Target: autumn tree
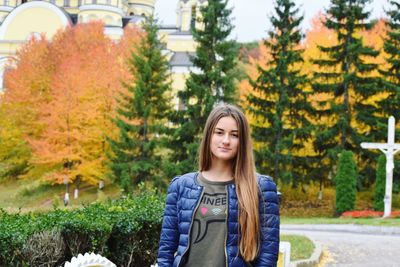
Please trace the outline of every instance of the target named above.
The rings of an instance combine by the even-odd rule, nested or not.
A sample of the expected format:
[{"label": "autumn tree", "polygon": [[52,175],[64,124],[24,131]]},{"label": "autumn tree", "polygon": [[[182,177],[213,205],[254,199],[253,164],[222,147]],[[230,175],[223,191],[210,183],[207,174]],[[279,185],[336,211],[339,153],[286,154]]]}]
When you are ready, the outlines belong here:
[{"label": "autumn tree", "polygon": [[311,105],[307,100],[309,93],[304,90],[308,79],[300,72],[303,60],[302,51],[299,47],[302,36],[299,30],[299,26],[303,18],[297,15],[298,10],[292,0],[277,0],[275,6],[275,15],[270,18],[274,31],[269,31],[269,38],[264,41],[265,48],[270,51],[271,57],[266,63],[266,67],[258,69],[259,76],[250,82],[253,87],[253,93],[248,96],[248,110],[256,119],[256,124],[252,125],[253,137],[256,142],[256,153],[257,165],[262,172],[273,174],[275,178],[286,182],[297,181],[306,177],[312,164],[300,151],[304,148],[304,144],[311,135],[312,126],[307,117],[312,111]]},{"label": "autumn tree", "polygon": [[157,22],[154,18],[150,18],[144,22],[143,27],[145,33],[135,50],[131,54],[129,61],[129,69],[133,77],[132,81],[123,83],[124,90],[118,98],[117,115],[113,121],[120,132],[117,139],[109,139],[109,143],[112,151],[110,155],[112,177],[117,180],[126,192],[130,192],[132,186],[144,181],[157,181],[160,174],[158,171],[160,168],[161,157],[158,152],[161,146],[160,139],[165,133],[166,116],[170,108],[169,103],[170,86],[168,74],[168,63],[165,57],[162,53],[162,46],[157,36],[158,28]]},{"label": "autumn tree", "polygon": [[41,106],[45,103],[49,101],[51,76],[54,71],[52,65],[48,62],[49,52],[49,43],[42,35],[38,38],[32,38],[19,49],[14,57],[11,57],[6,67],[4,82],[5,89],[0,101],[0,124],[1,128],[0,139],[1,146],[0,151],[1,165],[0,169],[1,174],[4,178],[11,177],[19,177],[31,170],[30,164],[32,153],[27,138],[37,138],[41,133],[45,127],[39,120],[42,115]]},{"label": "autumn tree", "polygon": [[19,51],[13,64],[13,68],[7,71],[5,79],[6,87],[4,98],[6,102],[10,107],[9,111],[15,118],[15,123],[21,128],[21,136],[27,141],[32,152],[32,157],[29,161],[29,171],[25,177],[44,178],[51,183],[63,183],[66,177],[69,182],[82,180],[95,185],[100,179],[104,179],[106,170],[105,153],[108,148],[105,139],[105,131],[109,134],[113,133],[115,128],[110,122],[108,116],[112,114],[115,104],[114,98],[115,92],[121,89],[119,80],[122,76],[123,68],[121,62],[122,50],[104,34],[104,26],[100,23],[89,23],[67,28],[58,32],[50,43],[44,39],[31,41]]},{"label": "autumn tree", "polygon": [[200,137],[208,115],[214,106],[220,102],[231,103],[235,103],[237,96],[235,79],[236,55],[236,46],[234,41],[228,39],[233,28],[230,17],[232,10],[227,7],[228,0],[209,0],[207,5],[201,7],[199,19],[200,27],[193,27],[192,32],[194,40],[197,44],[196,55],[192,58],[193,66],[196,71],[192,71],[186,82],[186,86],[184,90],[179,92],[178,96],[184,108],[172,113],[169,120],[176,126],[172,130],[169,146],[172,152],[170,163],[166,167],[170,176],[195,170],[196,166]]},{"label": "autumn tree", "polygon": [[51,100],[41,108],[47,113],[40,120],[47,126],[40,138],[35,139],[30,142],[34,149],[36,163],[57,166],[58,171],[53,172],[48,175],[49,179],[62,182],[66,174],[70,182],[79,179],[94,184],[104,178],[105,168],[105,137],[104,133],[112,130],[105,114],[111,110],[112,91],[118,83],[119,69],[112,50],[113,43],[103,34],[103,25],[99,23],[79,25],[61,32],[54,37],[51,47],[51,54],[56,71],[52,78]]},{"label": "autumn tree", "polygon": [[32,38],[19,49],[14,57],[10,58],[4,80],[5,89],[1,104],[7,106],[7,114],[10,119],[14,121],[15,125],[19,127],[25,136],[34,138],[37,137],[45,126],[40,123],[39,119],[42,115],[41,106],[49,101],[51,89],[50,85],[52,76],[54,72],[54,67],[48,59],[50,54],[49,41],[43,36],[36,38]]},{"label": "autumn tree", "polygon": [[[371,162],[371,152],[361,149],[359,144],[364,141],[371,140],[377,141],[382,139],[382,135],[377,129],[379,122],[379,115],[383,113],[377,97],[379,90],[379,80],[374,74],[377,69],[377,65],[368,60],[377,56],[378,52],[372,48],[365,46],[360,33],[365,30],[371,29],[373,23],[366,21],[371,13],[364,10],[368,0],[333,0],[327,11],[324,25],[336,34],[336,44],[318,47],[324,56],[313,61],[319,69],[314,73],[313,89],[316,94],[326,94],[317,104],[319,119],[325,123],[319,126],[316,137],[315,146],[321,157],[321,164],[326,171],[331,170],[337,159],[337,155],[343,150],[353,150],[358,157],[362,156],[362,162]],[[371,164],[364,164],[362,174],[372,179],[374,172]]]}]

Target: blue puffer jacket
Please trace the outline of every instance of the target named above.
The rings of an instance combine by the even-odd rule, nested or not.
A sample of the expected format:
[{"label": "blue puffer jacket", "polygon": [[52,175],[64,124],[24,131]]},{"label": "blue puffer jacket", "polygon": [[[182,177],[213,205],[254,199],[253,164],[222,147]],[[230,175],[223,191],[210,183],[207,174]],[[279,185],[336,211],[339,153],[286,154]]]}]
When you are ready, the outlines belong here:
[{"label": "blue puffer jacket", "polygon": [[[191,223],[194,217],[195,210],[197,207],[203,190],[202,186],[198,184],[197,179],[198,172],[182,175],[173,179],[168,190],[159,246],[158,257],[158,267],[177,267],[184,266],[187,256]],[[261,191],[259,208],[260,212],[261,240],[261,244],[258,257],[250,264],[243,260],[238,251],[238,207],[236,191],[234,184],[228,186],[227,194],[228,206],[228,227],[226,244],[227,266],[232,267],[252,266],[256,267],[260,266],[267,267],[276,265],[279,249],[279,207],[276,186],[269,176],[257,175],[260,191]]]}]

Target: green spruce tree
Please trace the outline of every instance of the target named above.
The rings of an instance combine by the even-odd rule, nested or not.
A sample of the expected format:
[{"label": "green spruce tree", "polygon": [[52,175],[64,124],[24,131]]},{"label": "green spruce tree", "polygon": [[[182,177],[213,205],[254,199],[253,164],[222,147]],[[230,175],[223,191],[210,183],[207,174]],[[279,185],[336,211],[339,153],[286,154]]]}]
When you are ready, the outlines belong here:
[{"label": "green spruce tree", "polygon": [[[400,0],[392,0],[388,2],[391,4],[391,8],[386,12],[389,19],[385,22],[388,29],[387,34],[384,40],[384,50],[387,55],[386,59],[386,63],[387,68],[379,71],[384,75],[383,83],[387,94],[380,105],[382,105],[386,116],[385,121],[382,122],[382,131],[387,133],[387,117],[392,115],[398,120],[400,117]],[[377,210],[384,210],[383,196],[384,198],[385,177],[383,176],[384,181],[380,182],[382,188],[378,188],[378,183],[379,161],[378,164],[374,208]],[[396,130],[396,141],[400,140],[400,131]],[[395,166],[399,165],[399,161],[395,161]],[[396,178],[393,183],[396,187]],[[399,170],[396,167],[394,171]],[[396,177],[396,172],[393,176]]]},{"label": "green spruce tree", "polygon": [[267,63],[267,68],[259,68],[259,74],[256,80],[250,81],[255,92],[248,97],[248,110],[256,119],[256,124],[252,126],[254,139],[257,143],[256,157],[257,165],[261,172],[268,173],[285,182],[293,181],[297,182],[308,177],[312,166],[311,157],[307,158],[299,152],[310,137],[313,126],[306,116],[312,112],[312,108],[308,99],[309,93],[304,89],[308,79],[300,72],[303,61],[302,51],[299,47],[302,37],[298,27],[304,18],[298,15],[299,11],[292,0],[276,0],[275,5],[275,14],[270,19],[274,30],[269,32],[269,38],[264,41],[264,45],[270,52],[272,57]]},{"label": "green spruce tree", "polygon": [[110,162],[110,169],[115,180],[118,181],[125,191],[129,192],[133,186],[143,181],[158,182],[161,160],[156,151],[161,147],[160,137],[165,133],[167,120],[166,115],[170,110],[170,98],[166,95],[170,94],[170,86],[168,74],[168,63],[165,57],[162,53],[162,46],[157,36],[158,30],[157,21],[153,18],[149,18],[143,23],[144,35],[129,59],[129,70],[134,78],[132,82],[128,83],[123,83],[126,93],[122,93],[118,99],[117,117],[113,120],[119,130],[119,136],[118,140],[108,139],[112,153],[109,154]]},{"label": "green spruce tree", "polygon": [[[381,104],[387,116],[393,115],[396,119],[400,117],[400,2],[398,1],[389,1],[393,7],[391,10],[387,11],[388,19],[386,23],[388,30],[387,35],[384,41],[384,52],[388,55],[386,59],[388,68],[380,71],[384,76],[384,84],[386,91],[388,94]],[[400,138],[400,135],[397,136]]]},{"label": "green spruce tree", "polygon": [[338,170],[336,175],[334,179],[336,190],[336,214],[339,215],[346,211],[350,211],[354,209],[355,205],[356,197],[357,171],[356,164],[354,160],[354,154],[350,151],[343,150],[339,155]]},{"label": "green spruce tree", "polygon": [[386,171],[386,158],[384,155],[380,155],[378,161],[376,173],[375,187],[374,202],[374,209],[378,211],[383,211],[384,209],[384,199],[385,191]]},{"label": "green spruce tree", "polygon": [[187,80],[185,89],[179,92],[178,96],[181,102],[184,107],[171,114],[170,119],[173,125],[169,146],[172,152],[169,162],[165,167],[171,175],[193,171],[197,169],[197,161],[198,149],[202,132],[208,115],[214,106],[220,102],[231,103],[235,102],[237,95],[235,74],[236,60],[236,46],[234,41],[228,39],[233,28],[230,17],[232,10],[227,7],[228,0],[208,0],[208,4],[200,8],[200,15],[197,21],[203,26],[199,27],[192,27],[193,40],[197,43],[196,54],[192,59],[194,69]]},{"label": "green spruce tree", "polygon": [[378,127],[381,120],[382,108],[377,101],[372,99],[380,92],[378,77],[372,73],[378,68],[376,64],[368,63],[368,59],[376,57],[379,53],[372,48],[365,46],[359,32],[372,28],[373,24],[367,21],[371,13],[364,10],[367,4],[371,0],[332,0],[326,15],[325,26],[336,34],[337,43],[327,47],[319,47],[323,57],[313,60],[320,71],[314,73],[313,89],[315,93],[326,96],[325,101],[319,101],[318,113],[319,121],[323,123],[318,127],[315,146],[321,157],[321,167],[327,172],[332,170],[337,159],[337,155],[343,150],[353,150],[357,156],[362,158],[363,165],[361,173],[367,182],[372,181],[374,176],[373,161],[374,156],[373,152],[361,149],[360,143],[364,141],[375,141],[383,140],[383,132]]}]

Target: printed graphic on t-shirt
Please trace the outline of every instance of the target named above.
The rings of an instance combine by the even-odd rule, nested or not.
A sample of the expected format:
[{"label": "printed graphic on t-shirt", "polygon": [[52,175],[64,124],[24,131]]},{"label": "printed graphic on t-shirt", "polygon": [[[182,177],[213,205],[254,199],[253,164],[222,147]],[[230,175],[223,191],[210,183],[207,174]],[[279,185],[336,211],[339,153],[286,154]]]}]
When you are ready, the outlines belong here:
[{"label": "printed graphic on t-shirt", "polygon": [[207,234],[210,227],[219,227],[214,224],[221,224],[225,223],[226,215],[226,193],[216,193],[214,194],[204,193],[199,208],[200,214],[200,218],[195,218],[193,223],[195,224],[194,227],[197,231],[193,233],[194,240],[194,244],[201,242]]}]

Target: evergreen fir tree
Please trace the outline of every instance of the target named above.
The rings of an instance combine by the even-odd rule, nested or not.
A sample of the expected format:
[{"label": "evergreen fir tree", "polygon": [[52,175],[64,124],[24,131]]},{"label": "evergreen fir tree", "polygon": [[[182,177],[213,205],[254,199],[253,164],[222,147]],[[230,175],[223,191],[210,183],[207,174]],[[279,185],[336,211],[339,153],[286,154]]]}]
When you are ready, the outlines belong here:
[{"label": "evergreen fir tree", "polygon": [[356,197],[357,171],[356,162],[355,164],[353,152],[349,151],[343,150],[339,155],[338,169],[337,174],[334,179],[336,190],[336,211],[337,215],[339,215],[346,211],[350,211],[354,209],[355,205]]},{"label": "evergreen fir tree", "polygon": [[318,114],[323,125],[319,125],[316,138],[315,147],[322,157],[321,164],[326,172],[330,171],[337,160],[337,155],[344,149],[353,151],[359,158],[361,155],[364,164],[362,172],[365,177],[372,181],[374,176],[374,171],[372,167],[373,152],[361,149],[360,143],[364,141],[378,141],[384,139],[382,131],[377,130],[382,118],[377,117],[382,114],[382,107],[373,99],[379,91],[379,79],[373,73],[377,68],[376,64],[368,63],[368,58],[375,58],[379,53],[372,48],[365,46],[360,35],[361,31],[370,29],[374,24],[367,22],[370,12],[365,11],[365,7],[369,0],[332,0],[326,16],[325,26],[336,33],[337,44],[327,47],[319,47],[324,57],[314,60],[320,71],[314,73],[314,79],[313,88],[315,92],[325,98],[324,101],[319,101]]},{"label": "evergreen fir tree", "polygon": [[374,202],[374,209],[378,211],[383,211],[384,209],[384,201],[385,191],[386,171],[386,158],[384,155],[380,155],[378,161],[376,173],[375,187]]},{"label": "evergreen fir tree", "polygon": [[387,36],[384,41],[384,50],[388,56],[386,60],[388,64],[388,69],[379,71],[384,75],[384,83],[388,96],[382,101],[383,109],[387,117],[391,115],[395,116],[395,118],[400,118],[400,1],[389,1],[394,8],[386,12],[389,18],[386,24],[388,28]]},{"label": "evergreen fir tree", "polygon": [[172,113],[170,119],[174,126],[172,136],[174,137],[168,142],[172,152],[169,164],[164,168],[168,169],[171,175],[188,172],[197,169],[196,164],[200,139],[207,117],[210,112],[215,105],[221,102],[230,103],[234,103],[237,96],[234,71],[236,66],[236,47],[235,42],[227,39],[233,28],[230,18],[232,10],[227,8],[227,0],[208,0],[208,4],[200,8],[200,15],[198,19],[202,27],[192,27],[193,40],[197,43],[196,54],[192,59],[194,69],[187,80],[185,89],[179,92],[178,96],[184,108]]},{"label": "evergreen fir tree", "polygon": [[259,75],[256,80],[250,81],[255,92],[248,97],[248,110],[256,118],[256,125],[252,125],[253,137],[256,142],[256,155],[257,165],[262,173],[268,173],[286,182],[292,181],[296,182],[307,177],[312,165],[310,161],[311,157],[307,158],[298,151],[304,148],[304,144],[311,135],[312,125],[306,116],[312,112],[312,108],[307,98],[309,94],[304,90],[308,79],[300,72],[303,61],[302,50],[298,48],[302,37],[298,27],[304,18],[298,15],[299,10],[292,0],[276,0],[275,15],[270,18],[274,31],[269,31],[269,39],[264,40],[264,44],[270,52],[272,57],[265,69],[259,67]]},{"label": "evergreen fir tree", "polygon": [[162,47],[157,35],[158,31],[157,23],[154,18],[149,18],[143,23],[144,35],[129,59],[129,68],[133,78],[132,83],[123,83],[125,90],[118,99],[117,117],[113,120],[119,130],[119,140],[114,140],[108,139],[112,152],[109,156],[112,175],[126,191],[130,191],[132,186],[146,180],[157,181],[159,173],[161,161],[160,157],[156,152],[161,145],[159,136],[165,134],[166,116],[170,109],[170,100],[168,96],[170,90],[170,86],[168,74],[168,62],[161,52]]},{"label": "evergreen fir tree", "polygon": [[[387,34],[384,40],[384,50],[387,55],[386,60],[388,67],[384,70],[379,70],[384,77],[383,85],[386,90],[387,95],[381,104],[385,113],[387,119],[392,114],[396,119],[400,118],[400,0],[392,0],[388,2],[391,4],[392,8],[387,11],[388,19],[386,25],[388,29]],[[385,192],[385,182],[386,178],[384,173],[378,184],[379,160],[378,162],[375,193],[374,209],[384,211],[384,204],[383,199]],[[396,140],[400,140],[400,130],[395,132],[396,136]],[[387,123],[386,121],[381,124],[383,129],[387,129]],[[395,167],[394,171],[398,170],[397,166],[400,162],[395,160]],[[396,178],[393,180],[396,186]],[[386,133],[388,130],[381,130]],[[385,169],[382,170],[385,174]],[[393,176],[396,177],[396,173]]]}]

